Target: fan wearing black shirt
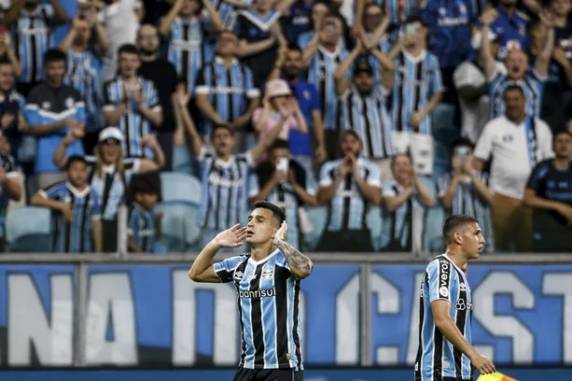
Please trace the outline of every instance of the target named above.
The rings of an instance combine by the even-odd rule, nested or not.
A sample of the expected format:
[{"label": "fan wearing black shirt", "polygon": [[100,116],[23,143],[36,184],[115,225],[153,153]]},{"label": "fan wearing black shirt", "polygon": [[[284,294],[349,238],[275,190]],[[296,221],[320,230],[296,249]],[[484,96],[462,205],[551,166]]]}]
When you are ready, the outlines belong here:
[{"label": "fan wearing black shirt", "polygon": [[572,243],[569,238],[572,234],[572,166],[570,160],[572,156],[572,133],[564,130],[555,134],[553,144],[555,158],[540,162],[534,169],[528,181],[524,199],[525,204],[534,208],[533,227],[533,242],[535,251],[550,252],[564,252],[572,249]]},{"label": "fan wearing black shirt", "polygon": [[153,82],[158,94],[159,102],[163,111],[163,120],[161,128],[156,128],[157,139],[165,155],[166,163],[162,170],[169,171],[172,167],[172,162],[174,142],[174,136],[176,128],[172,98],[175,92],[178,81],[177,73],[173,65],[159,56],[159,47],[160,41],[158,31],[156,27],[149,24],[145,24],[140,27],[137,36],[137,46],[140,51],[141,59],[141,66],[138,72],[142,77]]}]

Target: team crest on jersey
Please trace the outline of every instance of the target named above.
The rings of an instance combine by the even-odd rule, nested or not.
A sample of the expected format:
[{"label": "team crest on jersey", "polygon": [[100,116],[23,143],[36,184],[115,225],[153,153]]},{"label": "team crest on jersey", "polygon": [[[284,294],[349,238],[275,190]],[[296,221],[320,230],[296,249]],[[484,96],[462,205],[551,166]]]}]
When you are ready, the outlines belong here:
[{"label": "team crest on jersey", "polygon": [[272,268],[264,268],[261,275],[263,279],[272,279],[274,275],[274,269]]},{"label": "team crest on jersey", "polygon": [[243,279],[244,273],[242,271],[238,270],[236,272],[235,270],[233,277],[235,281],[239,282]]},{"label": "team crest on jersey", "polygon": [[51,105],[52,104],[48,101],[44,101],[43,103],[42,101],[41,108],[44,109],[50,109]]}]

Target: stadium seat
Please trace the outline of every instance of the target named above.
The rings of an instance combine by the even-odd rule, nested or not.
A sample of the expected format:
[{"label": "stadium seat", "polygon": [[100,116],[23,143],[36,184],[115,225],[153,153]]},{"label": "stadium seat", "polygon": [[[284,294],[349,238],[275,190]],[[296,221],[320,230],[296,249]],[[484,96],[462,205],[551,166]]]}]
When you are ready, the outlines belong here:
[{"label": "stadium seat", "polygon": [[163,215],[161,222],[161,234],[159,245],[167,252],[183,252],[191,250],[194,244],[198,242],[201,232],[200,226],[197,224],[198,216],[198,206],[185,202],[173,202],[161,203],[159,207]]},{"label": "stadium seat", "polygon": [[17,252],[42,252],[49,253],[51,250],[51,244],[52,240],[51,233],[51,213],[49,209],[34,207],[22,207],[8,211],[6,218],[6,251]]},{"label": "stadium seat", "polygon": [[173,201],[193,204],[198,205],[200,201],[201,193],[201,186],[200,181],[196,178],[187,174],[176,172],[163,172],[161,175],[161,185],[163,202],[171,202]]}]

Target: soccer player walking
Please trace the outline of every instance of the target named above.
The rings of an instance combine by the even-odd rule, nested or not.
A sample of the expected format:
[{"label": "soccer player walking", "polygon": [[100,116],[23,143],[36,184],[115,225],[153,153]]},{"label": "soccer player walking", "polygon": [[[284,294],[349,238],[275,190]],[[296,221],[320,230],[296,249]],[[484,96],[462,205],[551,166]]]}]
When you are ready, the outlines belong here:
[{"label": "soccer player walking", "polygon": [[[193,281],[220,283],[233,282],[237,290],[241,327],[241,355],[239,367],[233,381],[301,381],[303,368],[300,344],[298,316],[299,308],[300,280],[308,276],[312,270],[312,261],[285,241],[287,228],[284,211],[268,201],[256,202],[248,218],[248,224],[242,227],[238,224],[220,233],[202,249],[189,271],[189,276]],[[250,254],[232,257],[214,264],[214,258],[219,249],[237,247],[245,242],[250,244]]]},{"label": "soccer player walking", "polygon": [[415,381],[438,381],[472,380],[472,368],[478,369],[480,373],[488,374],[495,371],[495,367],[491,360],[479,353],[471,344],[472,299],[471,292],[466,276],[468,261],[478,258],[485,245],[485,240],[477,220],[467,216],[453,215],[447,219],[443,228],[443,235],[446,242],[446,252],[432,260],[426,268],[420,299],[420,325],[419,340],[420,344],[415,365]]}]

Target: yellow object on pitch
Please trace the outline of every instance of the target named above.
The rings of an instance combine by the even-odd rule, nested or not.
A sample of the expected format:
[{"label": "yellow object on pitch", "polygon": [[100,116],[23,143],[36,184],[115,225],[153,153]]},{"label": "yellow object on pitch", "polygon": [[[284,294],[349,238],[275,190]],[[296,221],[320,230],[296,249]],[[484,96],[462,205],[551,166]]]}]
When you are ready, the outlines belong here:
[{"label": "yellow object on pitch", "polygon": [[478,381],[518,381],[515,379],[507,376],[499,372],[494,372],[496,373],[488,374],[484,374],[479,376],[477,380]]}]

